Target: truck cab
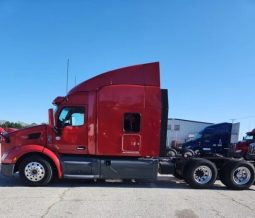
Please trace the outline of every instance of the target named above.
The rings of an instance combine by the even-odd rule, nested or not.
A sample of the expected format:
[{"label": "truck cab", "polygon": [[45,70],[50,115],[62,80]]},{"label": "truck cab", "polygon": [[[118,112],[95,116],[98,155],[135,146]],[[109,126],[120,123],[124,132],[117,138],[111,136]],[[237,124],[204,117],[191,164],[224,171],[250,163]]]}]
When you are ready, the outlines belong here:
[{"label": "truck cab", "polygon": [[56,110],[49,109],[48,113],[49,121],[47,125],[41,125],[22,129],[1,136],[2,140],[2,174],[9,175],[19,172],[23,180],[30,185],[47,184],[54,173],[60,178],[134,178],[153,179],[157,178],[158,158],[164,151],[166,138],[166,129],[168,112],[167,91],[160,89],[159,62],[151,63],[122,68],[104,73],[81,83],[69,91],[67,95],[56,97],[53,101]]},{"label": "truck cab", "polygon": [[255,129],[251,130],[253,131],[247,132],[245,137],[243,137],[243,140],[237,143],[235,147],[235,152],[239,154],[240,156],[244,156],[249,159],[254,159],[255,155]]},{"label": "truck cab", "polygon": [[230,123],[219,123],[221,124],[217,124],[209,126],[204,129],[192,140],[182,144],[182,148],[185,149],[190,149],[199,153],[203,155],[204,154],[216,154],[214,153],[225,155],[228,153],[229,148],[231,140],[232,124]]},{"label": "truck cab", "polygon": [[[220,157],[200,158],[166,157],[166,141],[168,114],[168,101],[167,90],[160,88],[159,62],[127,67],[107,72],[83,82],[70,90],[66,96],[60,96],[52,100],[56,110],[48,109],[48,124],[40,125],[26,128],[11,132],[5,131],[0,131],[1,149],[1,175],[12,176],[17,172],[24,183],[30,186],[42,186],[47,184],[55,177],[61,179],[65,178],[78,179],[113,179],[156,180],[158,174],[172,174],[184,179],[192,188],[208,188],[213,185],[220,171],[219,177],[223,183],[230,188],[239,190],[248,189],[253,183],[255,179],[255,169],[248,161],[235,161],[230,158]],[[220,143],[213,138],[212,129],[207,129],[202,134],[202,138],[192,143],[208,143],[208,148],[210,143]],[[222,144],[225,140],[221,138]]]}]

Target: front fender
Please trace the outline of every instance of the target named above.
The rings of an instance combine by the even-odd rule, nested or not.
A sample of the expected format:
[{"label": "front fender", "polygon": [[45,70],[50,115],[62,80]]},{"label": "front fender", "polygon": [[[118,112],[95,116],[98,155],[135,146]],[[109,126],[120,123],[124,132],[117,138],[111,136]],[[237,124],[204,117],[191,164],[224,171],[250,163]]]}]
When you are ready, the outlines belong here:
[{"label": "front fender", "polygon": [[30,153],[34,153],[43,154],[49,158],[55,165],[58,173],[58,177],[61,178],[63,178],[62,168],[58,157],[57,155],[47,148],[44,147],[40,145],[24,145],[26,146],[15,147],[3,154],[2,159],[2,163],[5,164],[16,164],[18,160],[24,156],[24,155],[28,155]]}]

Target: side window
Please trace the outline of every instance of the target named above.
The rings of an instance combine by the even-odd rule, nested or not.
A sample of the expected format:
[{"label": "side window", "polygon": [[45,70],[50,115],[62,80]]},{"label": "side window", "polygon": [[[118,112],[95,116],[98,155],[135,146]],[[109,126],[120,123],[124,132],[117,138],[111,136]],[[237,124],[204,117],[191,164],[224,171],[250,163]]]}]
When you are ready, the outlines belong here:
[{"label": "side window", "polygon": [[84,125],[85,121],[85,109],[82,107],[67,107],[63,108],[59,116],[58,121],[58,125],[59,127],[70,126],[80,126]]},{"label": "side window", "polygon": [[176,131],[180,131],[180,125],[174,125],[174,130]]},{"label": "side window", "polygon": [[211,136],[211,134],[207,133],[206,132],[203,136],[204,139],[209,139]]},{"label": "side window", "polygon": [[124,116],[124,132],[133,133],[135,133],[140,132],[141,118],[140,114],[136,113],[125,113]]}]

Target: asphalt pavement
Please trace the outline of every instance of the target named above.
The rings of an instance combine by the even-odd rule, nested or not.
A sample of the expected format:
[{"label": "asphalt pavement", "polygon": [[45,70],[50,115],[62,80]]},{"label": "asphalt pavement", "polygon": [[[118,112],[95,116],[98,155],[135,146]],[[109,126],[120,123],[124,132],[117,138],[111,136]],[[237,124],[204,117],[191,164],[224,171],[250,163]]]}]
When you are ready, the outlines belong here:
[{"label": "asphalt pavement", "polygon": [[182,181],[178,180],[171,176],[159,176],[158,181],[154,183],[149,182],[115,181],[108,181],[66,180],[55,182],[46,187],[27,187],[23,185],[18,176],[12,178],[8,178],[0,176],[0,218],[9,217],[74,217],[107,217],[111,218],[116,217],[174,217],[178,218],[217,217],[241,217],[255,217],[255,185],[250,190],[240,191],[227,190],[220,182],[216,183],[212,189],[206,190],[198,190],[192,189]]}]

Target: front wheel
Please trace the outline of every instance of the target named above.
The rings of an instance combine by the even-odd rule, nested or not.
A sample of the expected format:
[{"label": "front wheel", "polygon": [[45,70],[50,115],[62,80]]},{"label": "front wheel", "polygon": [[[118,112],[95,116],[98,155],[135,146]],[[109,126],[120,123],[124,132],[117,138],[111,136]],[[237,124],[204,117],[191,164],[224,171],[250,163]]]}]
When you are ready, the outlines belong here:
[{"label": "front wheel", "polygon": [[184,149],[182,152],[182,156],[185,158],[189,158],[195,156],[195,152],[193,150],[189,149]]},{"label": "front wheel", "polygon": [[177,155],[177,151],[174,149],[169,149],[167,152],[167,157],[176,157]]},{"label": "front wheel", "polygon": [[36,155],[30,157],[28,157],[21,161],[21,162],[19,166],[19,173],[20,177],[24,183],[30,186],[42,186],[46,185],[51,181],[53,174],[53,172],[51,164],[44,158],[40,156]]}]

